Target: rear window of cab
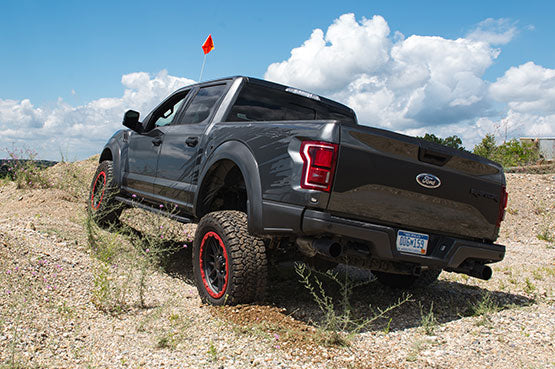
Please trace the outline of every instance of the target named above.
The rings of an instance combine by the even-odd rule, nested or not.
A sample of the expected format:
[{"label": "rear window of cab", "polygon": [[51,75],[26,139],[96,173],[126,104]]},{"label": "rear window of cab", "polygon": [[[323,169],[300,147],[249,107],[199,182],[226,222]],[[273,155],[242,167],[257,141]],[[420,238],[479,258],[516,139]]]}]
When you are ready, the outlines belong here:
[{"label": "rear window of cab", "polygon": [[354,117],[350,116],[347,112],[342,112],[322,102],[296,94],[274,88],[248,83],[240,93],[225,121],[234,122],[267,121],[319,120],[337,120],[348,123],[355,124]]}]

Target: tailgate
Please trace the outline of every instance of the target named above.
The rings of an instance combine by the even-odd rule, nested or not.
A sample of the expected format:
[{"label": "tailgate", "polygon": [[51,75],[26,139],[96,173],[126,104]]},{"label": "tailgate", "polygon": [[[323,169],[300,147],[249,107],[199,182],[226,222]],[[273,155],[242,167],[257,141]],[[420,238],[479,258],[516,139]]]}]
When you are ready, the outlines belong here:
[{"label": "tailgate", "polygon": [[416,230],[494,241],[497,237],[498,231],[497,225],[500,199],[505,180],[501,166],[484,158],[465,152],[393,132],[362,126],[342,126],[340,148],[334,183],[328,206],[330,213],[340,216],[396,226],[403,229]]}]

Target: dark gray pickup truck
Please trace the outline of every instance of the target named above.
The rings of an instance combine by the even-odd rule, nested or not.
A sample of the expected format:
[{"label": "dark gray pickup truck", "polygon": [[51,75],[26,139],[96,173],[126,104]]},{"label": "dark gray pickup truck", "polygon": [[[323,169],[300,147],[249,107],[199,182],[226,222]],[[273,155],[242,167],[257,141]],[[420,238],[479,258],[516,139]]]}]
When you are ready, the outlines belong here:
[{"label": "dark gray pickup truck", "polygon": [[[264,294],[269,253],[276,249],[292,257],[300,256],[317,264],[345,263],[372,270],[380,282],[393,287],[423,286],[432,283],[443,269],[489,280],[492,270],[486,265],[503,259],[506,247],[495,244],[507,202],[503,169],[499,164],[475,155],[393,132],[359,125],[352,109],[323,97],[294,88],[248,77],[234,77],[189,86],[176,91],[139,122],[139,113],[131,110],[125,114],[123,124],[130,129],[117,131],[101,152],[99,167],[92,181],[89,208],[98,223],[115,221],[124,205],[139,207],[166,215],[182,222],[198,222],[192,253],[196,284],[204,301],[214,304],[233,304],[253,301]],[[178,209],[167,213],[163,209]]]}]

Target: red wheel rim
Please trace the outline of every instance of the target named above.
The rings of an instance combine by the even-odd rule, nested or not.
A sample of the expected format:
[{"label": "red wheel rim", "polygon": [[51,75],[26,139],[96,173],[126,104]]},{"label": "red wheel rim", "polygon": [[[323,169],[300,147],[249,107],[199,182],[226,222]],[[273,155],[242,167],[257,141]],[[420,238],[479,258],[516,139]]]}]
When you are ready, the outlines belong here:
[{"label": "red wheel rim", "polygon": [[199,254],[200,272],[203,284],[206,290],[210,296],[216,299],[222,297],[226,290],[229,276],[228,255],[224,243],[217,233],[210,231],[205,234],[201,242]]},{"label": "red wheel rim", "polygon": [[[106,179],[107,181],[106,175],[104,171],[101,171],[97,176],[94,183],[91,193],[91,206],[94,210],[98,210],[102,201],[104,195],[106,184]],[[102,176],[102,181],[101,185],[97,186],[99,184],[99,180]]]}]

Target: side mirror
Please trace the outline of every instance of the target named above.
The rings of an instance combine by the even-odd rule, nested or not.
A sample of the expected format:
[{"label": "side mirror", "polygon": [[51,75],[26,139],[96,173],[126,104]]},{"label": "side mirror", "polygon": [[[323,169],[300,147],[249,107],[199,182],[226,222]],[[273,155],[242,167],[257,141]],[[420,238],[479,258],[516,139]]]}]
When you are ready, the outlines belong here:
[{"label": "side mirror", "polygon": [[139,119],[140,113],[136,111],[132,110],[128,110],[124,115],[123,121],[123,125],[131,129],[136,132],[141,133],[143,128],[142,125],[139,121]]}]

